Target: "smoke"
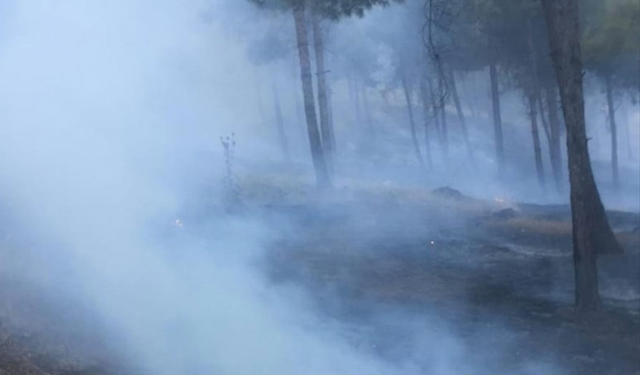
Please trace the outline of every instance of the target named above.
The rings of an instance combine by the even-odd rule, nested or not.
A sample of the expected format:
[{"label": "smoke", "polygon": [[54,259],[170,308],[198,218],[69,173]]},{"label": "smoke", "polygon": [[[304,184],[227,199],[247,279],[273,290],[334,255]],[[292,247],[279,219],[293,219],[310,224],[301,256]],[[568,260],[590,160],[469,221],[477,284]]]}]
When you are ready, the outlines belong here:
[{"label": "smoke", "polygon": [[[415,330],[425,334],[414,344],[415,357],[424,357],[422,368],[412,361],[390,364],[348,344],[337,325],[315,317],[304,294],[298,289],[282,290],[271,286],[256,269],[255,260],[276,236],[273,225],[252,218],[234,219],[216,213],[214,205],[205,223],[184,222],[184,228],[173,226],[182,209],[204,185],[210,188],[209,195],[217,198],[223,162],[218,137],[235,132],[244,154],[256,159],[271,155],[272,146],[259,141],[267,130],[259,128],[259,115],[246,98],[255,98],[255,85],[243,46],[228,33],[225,15],[229,12],[241,19],[250,18],[250,8],[233,1],[162,0],[58,1],[0,1],[0,189],[4,202],[43,247],[49,263],[31,265],[56,277],[40,277],[43,287],[85,302],[120,343],[132,366],[153,375],[200,374],[258,375],[263,374],[410,374],[424,371],[437,374],[477,373],[480,368],[464,362],[468,352],[449,330],[432,328],[442,324],[417,324]],[[74,270],[65,276],[62,269]]]},{"label": "smoke", "polygon": [[[36,1],[2,2],[3,36],[0,46],[0,139],[0,185],[5,205],[17,213],[18,220],[44,245],[50,264],[37,266],[43,271],[62,278],[46,284],[46,288],[87,301],[103,323],[122,341],[133,366],[153,374],[283,374],[386,373],[383,365],[354,351],[328,334],[316,332],[318,323],[297,303],[285,299],[265,284],[249,263],[269,237],[263,224],[251,221],[229,222],[214,216],[206,225],[207,238],[197,238],[169,225],[196,186],[216,180],[220,158],[218,136],[234,131],[243,137],[241,124],[253,121],[253,112],[245,110],[242,98],[251,90],[242,70],[248,70],[240,49],[224,40],[219,29],[201,21],[202,4],[196,1],[174,1],[64,1],[60,2]],[[56,268],[74,270],[64,278]]]}]

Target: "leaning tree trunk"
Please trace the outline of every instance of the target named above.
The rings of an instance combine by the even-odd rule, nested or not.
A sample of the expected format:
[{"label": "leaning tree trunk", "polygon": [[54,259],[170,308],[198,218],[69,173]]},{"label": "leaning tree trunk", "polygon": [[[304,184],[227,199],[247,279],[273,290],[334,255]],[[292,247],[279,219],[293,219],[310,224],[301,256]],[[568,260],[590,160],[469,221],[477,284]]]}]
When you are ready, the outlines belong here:
[{"label": "leaning tree trunk", "polygon": [[472,147],[470,142],[465,116],[462,110],[461,103],[459,98],[455,76],[454,72],[450,70],[450,78],[449,76],[450,83],[449,87],[450,87],[452,95],[456,109],[457,114],[460,124],[463,136],[464,141],[467,149],[468,157],[473,160],[474,156]]},{"label": "leaning tree trunk", "polygon": [[611,77],[612,76],[608,75],[605,80],[606,90],[606,96],[608,111],[609,123],[609,127],[611,135],[611,153],[612,173],[613,183],[615,188],[619,188],[619,178],[618,155],[617,127],[615,117],[615,112],[613,100],[613,92],[612,86]]},{"label": "leaning tree trunk", "polygon": [[322,140],[323,149],[329,171],[333,172],[335,165],[334,150],[335,152],[335,137],[330,116],[328,100],[328,86],[326,76],[327,70],[325,66],[324,45],[322,31],[319,16],[313,11],[312,18],[312,24],[314,40],[315,56],[318,88],[317,86],[320,121],[320,129]]},{"label": "leaning tree trunk", "polygon": [[599,293],[597,267],[597,253],[622,251],[608,222],[592,172],[588,149],[585,122],[580,35],[578,0],[542,0],[550,44],[552,60],[559,88],[566,128],[571,202],[575,276],[575,296],[576,310],[580,312],[597,311],[602,307]]},{"label": "leaning tree trunk", "polygon": [[534,94],[528,93],[529,112],[533,144],[534,152],[534,156],[536,171],[538,182],[541,187],[544,187],[545,181],[542,157],[541,146],[538,124],[537,119],[537,114],[536,105],[537,99]]},{"label": "leaning tree trunk", "polygon": [[281,150],[283,157],[286,161],[291,161],[291,156],[287,139],[284,127],[284,123],[279,95],[276,88],[274,83],[273,88],[274,104],[274,108],[276,120],[277,131],[280,143]]},{"label": "leaning tree trunk", "polygon": [[426,83],[426,78],[422,77],[420,81],[420,92],[422,104],[424,121],[424,138],[425,150],[427,158],[427,162],[430,169],[433,169],[433,164],[431,152],[429,132],[429,122],[430,112],[429,114],[430,104],[428,98]]},{"label": "leaning tree trunk", "polygon": [[322,142],[317,122],[313,91],[313,86],[308,41],[304,17],[304,5],[297,5],[293,10],[298,51],[301,73],[301,79],[303,94],[305,114],[312,158],[313,162],[318,186],[323,187],[330,186],[331,182],[323,150]]},{"label": "leaning tree trunk", "polygon": [[501,115],[500,100],[498,81],[496,65],[492,62],[489,66],[491,91],[493,120],[494,124],[494,135],[496,150],[496,158],[498,165],[499,174],[502,175],[504,171],[505,157],[503,135]]},{"label": "leaning tree trunk", "polygon": [[558,110],[556,98],[557,98],[556,88],[554,84],[548,83],[545,89],[546,93],[545,94],[546,99],[550,133],[549,142],[549,150],[552,169],[555,183],[558,191],[562,191],[563,184],[562,175],[563,177],[562,168],[561,143],[561,126],[558,114]]},{"label": "leaning tree trunk", "polygon": [[409,121],[410,125],[410,131],[415,153],[421,167],[424,168],[424,163],[418,142],[416,133],[416,129],[413,111],[412,105],[411,94],[406,79],[403,75],[402,82],[406,103],[408,114]]}]

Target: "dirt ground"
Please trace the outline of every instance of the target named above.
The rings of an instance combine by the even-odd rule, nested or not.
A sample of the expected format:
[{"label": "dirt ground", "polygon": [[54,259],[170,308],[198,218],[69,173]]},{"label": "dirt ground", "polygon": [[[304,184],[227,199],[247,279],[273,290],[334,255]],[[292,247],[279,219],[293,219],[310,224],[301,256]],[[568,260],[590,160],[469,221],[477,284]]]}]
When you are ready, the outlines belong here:
[{"label": "dirt ground", "polygon": [[[562,369],[562,375],[640,375],[640,239],[638,214],[611,212],[609,218],[625,250],[625,254],[600,258],[601,292],[606,311],[592,315],[576,315],[572,308],[573,279],[569,212],[567,206],[540,206],[478,201],[443,188],[424,197],[410,193],[396,194],[357,192],[357,199],[296,201],[291,199],[258,200],[235,215],[261,216],[267,222],[279,223],[272,228],[278,234],[259,264],[274,285],[303,287],[310,296],[317,314],[342,326],[346,341],[389,361],[415,360],[416,321],[442,322],[471,350],[466,358],[497,373],[519,373],[531,361],[552,363]],[[118,364],[123,362],[96,322],[87,321],[82,311],[61,301],[52,301],[31,285],[20,285],[0,268],[0,354],[0,375],[121,375],[137,373]],[[4,245],[2,253],[20,245]]]}]

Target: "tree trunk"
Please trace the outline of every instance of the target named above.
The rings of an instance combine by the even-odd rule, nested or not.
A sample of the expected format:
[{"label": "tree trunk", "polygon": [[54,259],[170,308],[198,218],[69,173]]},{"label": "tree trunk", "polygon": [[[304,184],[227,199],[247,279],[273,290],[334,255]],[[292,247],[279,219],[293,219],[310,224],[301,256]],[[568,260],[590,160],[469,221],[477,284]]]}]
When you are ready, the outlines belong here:
[{"label": "tree trunk", "polygon": [[477,111],[476,112],[478,94],[477,96],[478,91],[477,86],[477,77],[475,72],[466,74],[465,81],[465,88],[469,89],[469,76],[471,76],[471,86],[470,93],[467,93],[467,104],[471,113],[472,117],[477,119],[479,117]]},{"label": "tree trunk", "polygon": [[491,63],[489,66],[492,103],[492,108],[494,127],[494,135],[496,150],[496,158],[498,166],[498,171],[501,176],[504,171],[504,165],[505,159],[503,135],[500,104],[500,98],[498,82],[497,71],[495,63]]},{"label": "tree trunk", "polygon": [[468,156],[471,160],[474,158],[473,154],[473,150],[470,141],[467,128],[466,121],[461,105],[458,93],[456,82],[455,75],[451,70],[449,79],[450,81],[450,85],[452,95],[456,109],[462,132],[464,141],[467,149]]},{"label": "tree trunk", "polygon": [[557,109],[556,88],[554,84],[548,83],[545,89],[546,93],[545,93],[549,123],[549,131],[550,135],[549,140],[549,150],[552,169],[555,183],[558,191],[562,191],[563,183],[561,144],[561,127]]},{"label": "tree trunk", "polygon": [[369,104],[365,85],[361,86],[361,94],[363,105],[365,120],[368,126],[371,138],[375,138],[375,130],[371,113],[371,110]]},{"label": "tree trunk", "polygon": [[432,112],[432,116],[440,148],[443,153],[444,158],[445,154],[443,146],[443,142],[442,131],[440,125],[440,121],[439,108],[436,97],[436,94],[431,80],[427,79],[431,101]]},{"label": "tree trunk", "polygon": [[312,158],[313,162],[318,186],[323,187],[330,186],[331,182],[323,150],[322,142],[317,122],[313,91],[313,86],[307,33],[305,25],[304,12],[304,5],[297,5],[293,10],[298,51],[301,73],[301,79],[304,103],[305,114]]},{"label": "tree trunk", "polygon": [[[303,118],[303,112],[300,95],[300,92],[293,90],[292,91],[294,97],[296,122],[295,131],[295,140],[290,144],[294,150],[300,148],[308,142],[308,132],[305,128],[305,121]],[[300,71],[299,57],[294,55],[293,62],[292,72],[294,72],[292,82],[291,82],[294,86],[299,84],[300,75],[294,73]],[[300,149],[302,153],[306,152],[306,149]]]},{"label": "tree trunk", "polygon": [[542,102],[542,95],[540,91],[536,96],[536,102],[538,113],[539,113],[542,126],[547,142],[550,143],[551,138],[548,121],[547,121],[545,113],[544,106]]},{"label": "tree trunk", "polygon": [[273,88],[274,104],[274,108],[276,120],[277,131],[279,139],[281,149],[283,156],[286,161],[290,161],[291,157],[288,142],[284,128],[284,124],[279,95],[276,88],[274,83]]},{"label": "tree trunk", "polygon": [[551,136],[542,106],[540,81],[538,65],[538,52],[534,40],[534,33],[531,17],[527,17],[526,22],[529,57],[531,68],[531,80],[529,84],[529,91],[528,96],[530,111],[530,118],[532,129],[532,133],[534,148],[535,162],[537,175],[540,186],[544,187],[545,180],[540,143],[540,139],[537,118],[537,106],[540,107],[539,115],[544,132],[548,141],[550,141]]},{"label": "tree trunk", "polygon": [[332,139],[331,137],[332,145],[332,157],[335,163],[337,156],[338,149],[336,141],[334,122],[333,113],[333,107],[332,100],[333,92],[331,86],[329,86],[327,92],[327,107],[328,113],[329,127],[331,130]]},{"label": "tree trunk", "polygon": [[438,91],[439,93],[438,104],[440,112],[440,124],[442,131],[442,139],[445,156],[447,159],[449,156],[448,131],[447,119],[446,114],[446,103],[447,95],[445,85],[444,76],[438,80]]},{"label": "tree trunk", "polygon": [[317,89],[320,120],[320,129],[322,140],[323,149],[327,166],[331,173],[334,169],[334,163],[335,137],[330,118],[328,99],[328,86],[326,78],[327,71],[325,66],[324,47],[322,31],[319,17],[314,11],[312,14],[312,26],[313,30],[315,54],[317,81],[318,85]]},{"label": "tree trunk", "polygon": [[612,173],[614,188],[619,188],[619,177],[618,154],[617,127],[615,117],[615,110],[613,100],[613,92],[611,80],[611,76],[607,76],[605,80],[606,90],[606,96],[608,111],[609,122],[609,126],[611,137],[611,153]]},{"label": "tree trunk", "polygon": [[621,107],[622,109],[623,124],[624,138],[626,139],[627,159],[630,161],[634,160],[633,147],[631,141],[631,136],[629,127],[628,112],[626,103]]},{"label": "tree trunk", "polygon": [[351,81],[352,99],[355,108],[357,125],[358,127],[362,126],[362,117],[360,103],[360,98],[359,87],[357,77],[353,71],[350,76]]},{"label": "tree trunk", "polygon": [[537,119],[537,115],[536,106],[537,98],[532,94],[528,95],[529,108],[529,112],[533,144],[534,152],[534,156],[537,178],[540,186],[544,188],[545,181],[542,157],[540,139],[538,126]]},{"label": "tree trunk", "polygon": [[580,312],[596,311],[602,308],[599,293],[597,267],[597,253],[622,251],[608,222],[592,172],[586,134],[582,73],[578,0],[542,0],[548,32],[552,60],[559,88],[567,135],[567,144],[571,201],[575,275],[575,298],[576,310]]},{"label": "tree trunk", "polygon": [[403,75],[402,82],[406,103],[408,114],[410,126],[410,131],[415,153],[421,167],[424,168],[424,163],[418,142],[417,137],[411,97],[411,93],[410,93],[406,78]]},{"label": "tree trunk", "polygon": [[425,150],[427,158],[427,162],[430,169],[433,169],[433,164],[431,152],[429,132],[430,112],[429,114],[430,105],[427,92],[426,82],[426,78],[422,77],[420,81],[420,92],[422,104],[424,121],[424,138]]}]

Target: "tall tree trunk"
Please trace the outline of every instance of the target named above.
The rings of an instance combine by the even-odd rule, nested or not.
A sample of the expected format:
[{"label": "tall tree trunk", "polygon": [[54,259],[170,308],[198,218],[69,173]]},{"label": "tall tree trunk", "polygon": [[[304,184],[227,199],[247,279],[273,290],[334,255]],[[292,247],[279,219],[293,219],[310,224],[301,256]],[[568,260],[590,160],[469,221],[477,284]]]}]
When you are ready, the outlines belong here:
[{"label": "tall tree trunk", "polygon": [[430,169],[433,169],[433,164],[431,152],[429,131],[430,113],[430,105],[427,92],[426,79],[425,77],[422,77],[420,81],[420,92],[422,104],[424,121],[424,138],[425,150],[427,158],[427,162]]},{"label": "tall tree trunk", "polygon": [[623,114],[622,112],[623,121],[624,137],[626,140],[627,155],[627,159],[630,161],[634,160],[633,147],[631,141],[631,136],[629,126],[628,113],[627,109],[627,105],[626,104],[622,106]]},{"label": "tall tree trunk", "polygon": [[[301,102],[300,97],[300,92],[296,91],[292,91],[294,97],[295,109],[296,120],[295,133],[295,141],[291,143],[293,149],[297,149],[301,146],[306,144],[308,139],[308,130],[307,132],[304,125],[305,121],[303,118],[303,111]],[[292,72],[294,72],[292,82],[293,86],[299,84],[300,75],[294,73],[300,71],[299,57],[294,55],[293,62]],[[307,151],[304,149],[303,153]]]},{"label": "tall tree trunk", "polygon": [[476,110],[478,97],[477,92],[478,92],[477,85],[477,77],[475,72],[471,73],[467,73],[463,82],[465,82],[465,88],[469,89],[469,76],[471,76],[470,81],[471,79],[471,93],[467,92],[467,101],[466,101],[470,111],[473,118],[479,118],[478,114]]},{"label": "tall tree trunk", "polygon": [[439,145],[444,157],[445,153],[443,146],[443,140],[442,131],[440,125],[440,117],[439,110],[440,106],[438,104],[435,91],[432,83],[431,79],[427,79],[431,101],[432,112],[432,116],[436,132]]},{"label": "tall tree trunk", "polygon": [[333,92],[331,86],[329,86],[327,92],[327,106],[329,123],[329,127],[332,131],[331,136],[332,134],[332,155],[334,162],[337,157],[337,149],[338,149],[336,141],[334,122],[333,111],[333,107],[332,100]]},{"label": "tall tree trunk", "polygon": [[542,157],[541,146],[538,126],[537,119],[537,114],[536,105],[537,99],[534,94],[528,94],[529,112],[533,144],[534,152],[534,156],[537,178],[539,183],[541,187],[544,187],[545,183],[544,171]]},{"label": "tall tree trunk", "polygon": [[551,56],[559,88],[566,128],[571,202],[575,276],[575,301],[577,312],[598,311],[601,307],[598,284],[597,263],[597,253],[622,251],[608,222],[592,172],[587,141],[585,121],[581,51],[578,0],[542,0],[551,50]]},{"label": "tall tree trunk", "polygon": [[500,100],[497,72],[495,63],[491,63],[489,66],[491,91],[493,120],[494,124],[494,135],[496,150],[496,157],[500,176],[504,171],[504,165],[505,159],[503,135],[501,115]]},{"label": "tall tree trunk", "polygon": [[546,84],[545,90],[545,94],[547,105],[547,110],[549,122],[549,131],[550,135],[549,140],[549,150],[552,169],[555,183],[558,191],[561,191],[563,186],[562,160],[561,145],[561,126],[558,114],[556,86],[550,82]]},{"label": "tall tree trunk", "polygon": [[456,81],[454,72],[450,70],[449,78],[450,82],[449,86],[451,90],[452,95],[456,109],[462,132],[464,141],[467,149],[468,156],[471,160],[474,158],[473,154],[473,150],[470,142],[465,116],[462,109],[458,93]]},{"label": "tall tree trunk", "polygon": [[544,106],[542,102],[542,96],[540,92],[539,91],[537,96],[536,94],[536,102],[538,113],[539,113],[542,126],[547,142],[550,143],[551,139],[550,131],[548,122],[546,118]]},{"label": "tall tree trunk", "polygon": [[410,126],[410,131],[415,153],[421,167],[424,168],[424,162],[417,139],[415,123],[412,105],[411,94],[406,79],[403,74],[402,83],[405,97],[408,114]]},{"label": "tall tree trunk", "polygon": [[361,94],[363,105],[365,120],[368,126],[371,138],[375,138],[375,130],[372,117],[367,94],[365,85],[361,86]]},{"label": "tall tree trunk", "polygon": [[304,103],[305,114],[310,145],[312,159],[315,171],[317,183],[319,187],[326,187],[331,185],[331,182],[323,150],[322,142],[317,122],[313,90],[313,85],[307,33],[305,25],[304,5],[297,5],[293,10],[298,51],[301,73],[301,79]]},{"label": "tall tree trunk", "polygon": [[[528,97],[530,109],[530,117],[534,147],[537,174],[540,185],[544,187],[545,181],[542,158],[537,120],[537,114],[539,113],[540,120],[547,140],[550,144],[551,136],[549,126],[545,118],[545,113],[542,107],[540,80],[538,65],[539,65],[538,52],[534,40],[534,32],[532,24],[532,17],[526,17],[527,39],[531,72],[531,79],[529,83],[529,90]],[[536,111],[539,107],[540,111]]]},{"label": "tall tree trunk", "polygon": [[279,95],[276,88],[274,83],[273,87],[274,105],[274,109],[276,120],[277,131],[279,139],[281,150],[283,157],[286,161],[290,161],[291,157],[288,142],[285,131],[284,127],[284,123],[281,106]]},{"label": "tall tree trunk", "polygon": [[609,75],[605,78],[606,92],[606,97],[608,110],[609,126],[611,137],[611,155],[612,171],[613,183],[615,188],[619,188],[619,177],[618,154],[617,128],[615,116],[615,110],[613,100],[613,91],[612,87],[611,76]]},{"label": "tall tree trunk", "polygon": [[326,77],[327,70],[325,66],[324,45],[321,25],[320,24],[320,18],[316,12],[312,12],[312,24],[314,40],[315,56],[316,65],[318,101],[320,118],[320,129],[325,157],[329,171],[333,172],[335,167],[334,164],[335,137],[330,118],[328,99],[328,85]]},{"label": "tall tree trunk", "polygon": [[355,109],[356,118],[357,126],[360,128],[362,125],[362,116],[360,104],[360,98],[359,87],[357,77],[355,73],[351,72],[350,76],[351,84],[351,98],[353,102]]},{"label": "tall tree trunk", "polygon": [[438,81],[438,88],[439,96],[438,100],[439,104],[438,104],[440,112],[440,124],[442,131],[442,139],[444,152],[447,159],[449,155],[448,130],[446,108],[447,96],[444,77],[443,75]]}]

